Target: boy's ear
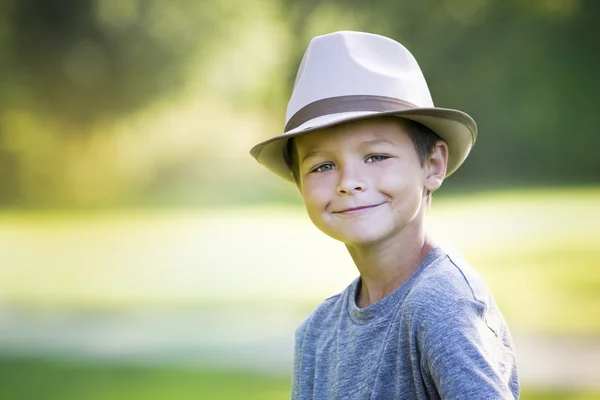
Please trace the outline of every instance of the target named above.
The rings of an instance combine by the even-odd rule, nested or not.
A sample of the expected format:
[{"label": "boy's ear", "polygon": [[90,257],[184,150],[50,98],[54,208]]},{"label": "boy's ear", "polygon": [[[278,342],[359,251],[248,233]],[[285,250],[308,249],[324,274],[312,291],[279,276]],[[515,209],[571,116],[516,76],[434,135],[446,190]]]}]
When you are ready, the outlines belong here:
[{"label": "boy's ear", "polygon": [[446,175],[448,156],[448,149],[447,144],[440,139],[435,145],[427,160],[426,167],[426,171],[425,188],[430,191],[435,191],[440,187]]}]

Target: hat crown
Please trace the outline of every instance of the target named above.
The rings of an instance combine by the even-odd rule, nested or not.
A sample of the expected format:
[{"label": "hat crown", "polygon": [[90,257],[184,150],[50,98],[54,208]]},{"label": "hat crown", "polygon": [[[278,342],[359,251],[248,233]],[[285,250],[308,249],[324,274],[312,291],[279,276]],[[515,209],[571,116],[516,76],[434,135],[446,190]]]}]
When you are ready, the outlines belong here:
[{"label": "hat crown", "polygon": [[302,108],[316,101],[339,96],[366,95],[389,97],[410,103],[417,107],[434,107],[426,81],[414,56],[401,44],[391,39],[379,35],[360,32],[343,31],[316,37],[310,43],[304,55],[297,74],[293,92],[288,105],[286,116],[286,123]]}]

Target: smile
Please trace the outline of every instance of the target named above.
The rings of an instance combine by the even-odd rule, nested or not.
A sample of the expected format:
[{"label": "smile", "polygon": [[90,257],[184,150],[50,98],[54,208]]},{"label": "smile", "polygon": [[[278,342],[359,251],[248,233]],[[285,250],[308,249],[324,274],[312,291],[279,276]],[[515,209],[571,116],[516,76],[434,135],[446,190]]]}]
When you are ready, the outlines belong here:
[{"label": "smile", "polygon": [[336,211],[332,212],[335,214],[348,215],[353,215],[362,214],[374,209],[385,203],[380,203],[378,204],[367,206],[363,206],[345,209],[340,211]]}]

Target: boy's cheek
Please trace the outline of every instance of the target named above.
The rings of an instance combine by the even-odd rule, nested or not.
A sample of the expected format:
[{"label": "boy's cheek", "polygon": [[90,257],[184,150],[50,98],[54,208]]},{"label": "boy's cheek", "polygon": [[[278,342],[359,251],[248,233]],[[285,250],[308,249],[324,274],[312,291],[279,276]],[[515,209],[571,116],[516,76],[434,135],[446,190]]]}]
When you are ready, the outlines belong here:
[{"label": "boy's cheek", "polygon": [[305,197],[307,196],[303,197],[304,203],[306,208],[309,213],[315,213],[323,211],[327,202],[325,199],[318,197]]},{"label": "boy's cheek", "polygon": [[323,213],[326,213],[328,205],[331,203],[331,196],[327,196],[323,191],[312,188],[310,191],[305,191],[303,195],[304,204],[307,211],[310,216],[317,219],[322,218]]},{"label": "boy's cheek", "polygon": [[330,177],[320,176],[314,176],[314,174],[310,174],[305,177],[302,182],[302,194],[305,199],[310,198],[319,199],[317,198],[326,197],[331,191],[331,187],[334,183],[332,181]]}]

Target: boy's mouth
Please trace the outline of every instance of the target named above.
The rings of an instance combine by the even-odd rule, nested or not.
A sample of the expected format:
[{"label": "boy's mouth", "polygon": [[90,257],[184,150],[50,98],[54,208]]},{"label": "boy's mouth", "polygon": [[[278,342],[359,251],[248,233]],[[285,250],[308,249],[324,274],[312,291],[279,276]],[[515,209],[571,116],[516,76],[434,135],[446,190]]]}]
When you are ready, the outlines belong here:
[{"label": "boy's mouth", "polygon": [[337,211],[332,212],[335,214],[350,215],[361,214],[371,210],[385,203],[380,203],[378,204],[363,206],[361,206],[344,209]]}]

